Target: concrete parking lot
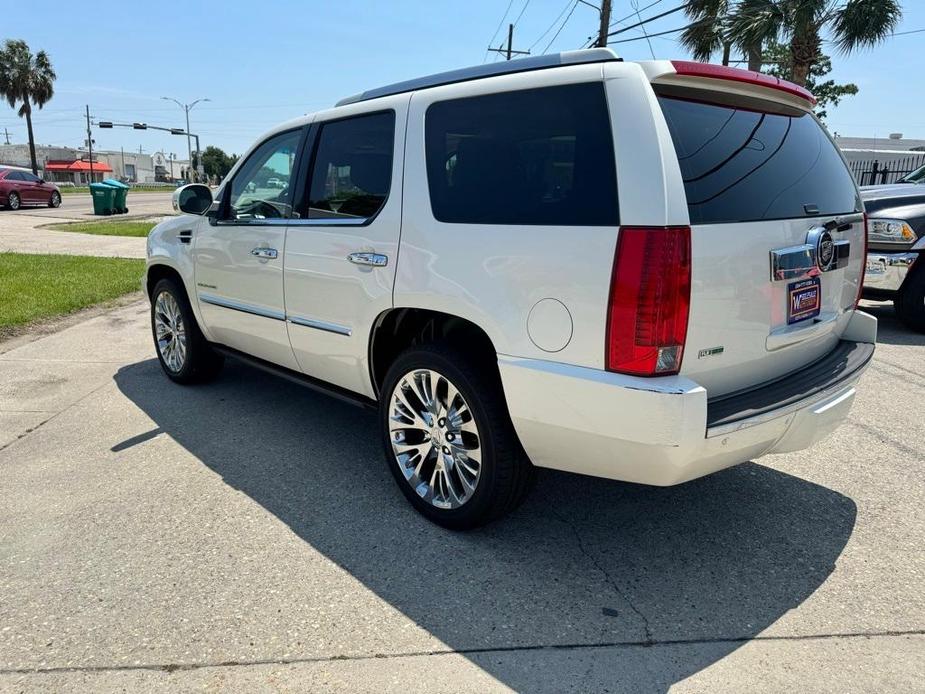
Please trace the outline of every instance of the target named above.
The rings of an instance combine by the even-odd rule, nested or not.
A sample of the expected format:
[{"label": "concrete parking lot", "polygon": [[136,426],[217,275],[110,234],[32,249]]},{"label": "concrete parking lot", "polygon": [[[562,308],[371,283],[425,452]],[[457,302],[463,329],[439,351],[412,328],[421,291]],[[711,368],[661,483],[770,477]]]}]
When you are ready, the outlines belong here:
[{"label": "concrete parking lot", "polygon": [[680,487],[656,489],[541,470],[533,495],[512,517],[475,532],[457,535],[427,523],[407,505],[384,466],[373,415],[231,362],[215,384],[186,388],[170,384],[161,374],[149,340],[146,305],[140,302],[87,319],[41,339],[22,338],[0,349],[0,691],[147,690],[436,692],[921,691],[925,688],[925,435],[925,338],[902,329],[887,306],[869,305],[881,321],[881,342],[847,425],[808,452],[768,457]]}]

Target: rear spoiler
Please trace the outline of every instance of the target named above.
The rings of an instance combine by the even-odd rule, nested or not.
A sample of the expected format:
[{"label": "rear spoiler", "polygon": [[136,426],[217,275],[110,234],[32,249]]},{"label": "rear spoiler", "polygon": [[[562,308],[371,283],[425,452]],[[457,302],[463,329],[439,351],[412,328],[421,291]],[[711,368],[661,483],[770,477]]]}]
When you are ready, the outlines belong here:
[{"label": "rear spoiler", "polygon": [[663,60],[639,62],[650,83],[690,87],[699,86],[706,89],[768,99],[804,109],[812,108],[816,103],[816,99],[808,90],[793,83],[770,75],[741,69],[706,63],[676,60],[672,61]]}]

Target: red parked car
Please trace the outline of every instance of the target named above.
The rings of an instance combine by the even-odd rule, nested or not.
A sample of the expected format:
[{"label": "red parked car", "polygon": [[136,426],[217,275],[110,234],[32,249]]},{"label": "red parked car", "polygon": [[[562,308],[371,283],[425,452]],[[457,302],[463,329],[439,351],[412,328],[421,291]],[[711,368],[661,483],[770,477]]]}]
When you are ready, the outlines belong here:
[{"label": "red parked car", "polygon": [[61,205],[61,193],[57,186],[42,179],[29,172],[11,169],[0,169],[0,204],[12,210],[16,210],[25,205],[45,205],[56,208]]}]

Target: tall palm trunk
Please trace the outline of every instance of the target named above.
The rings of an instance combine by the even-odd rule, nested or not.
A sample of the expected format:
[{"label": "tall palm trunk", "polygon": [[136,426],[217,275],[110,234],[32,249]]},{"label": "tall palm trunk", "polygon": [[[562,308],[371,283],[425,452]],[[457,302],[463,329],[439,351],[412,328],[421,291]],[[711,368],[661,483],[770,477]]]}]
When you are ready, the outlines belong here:
[{"label": "tall palm trunk", "polygon": [[723,45],[722,64],[724,66],[728,66],[730,61],[731,51],[732,46],[731,42],[724,41]]},{"label": "tall palm trunk", "polygon": [[25,102],[24,109],[27,125],[28,140],[30,153],[32,172],[34,175],[38,175],[37,161],[33,129],[31,117],[31,106],[27,99]]},{"label": "tall palm trunk", "polygon": [[763,64],[762,48],[759,44],[758,46],[749,46],[747,50],[748,70],[756,72],[760,72]]},{"label": "tall palm trunk", "polygon": [[811,69],[817,60],[820,53],[821,41],[817,29],[808,29],[803,31],[795,32],[790,44],[792,67],[792,82],[805,87]]}]

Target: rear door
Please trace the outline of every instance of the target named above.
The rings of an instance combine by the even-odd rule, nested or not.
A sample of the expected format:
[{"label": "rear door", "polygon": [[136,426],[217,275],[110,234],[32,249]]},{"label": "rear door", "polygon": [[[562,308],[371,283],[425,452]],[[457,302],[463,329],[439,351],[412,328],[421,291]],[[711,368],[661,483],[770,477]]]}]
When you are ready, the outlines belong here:
[{"label": "rear door", "polygon": [[702,87],[703,80],[694,88],[655,85],[656,94],[677,154],[690,221],[692,244],[692,284],[689,326],[682,372],[706,387],[712,397],[738,390],[784,375],[821,357],[835,346],[855,305],[862,274],[864,222],[856,185],[835,145],[811,112],[788,103]]},{"label": "rear door", "polygon": [[309,375],[350,390],[373,396],[367,363],[370,331],[378,315],[391,307],[401,221],[402,171],[405,125],[409,95],[405,94],[317,114],[311,131],[307,175],[299,185],[298,217],[290,220],[286,238],[284,285],[289,336],[300,369]]}]

